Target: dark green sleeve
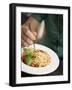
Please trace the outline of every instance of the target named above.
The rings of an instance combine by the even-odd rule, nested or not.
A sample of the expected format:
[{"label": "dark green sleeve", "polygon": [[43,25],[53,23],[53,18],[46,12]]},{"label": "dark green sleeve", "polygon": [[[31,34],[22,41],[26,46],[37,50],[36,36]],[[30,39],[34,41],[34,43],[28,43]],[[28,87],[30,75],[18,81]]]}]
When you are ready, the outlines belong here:
[{"label": "dark green sleeve", "polygon": [[42,14],[43,15],[39,14],[32,14],[31,16],[36,19],[36,20],[40,22],[44,19],[44,15]]}]

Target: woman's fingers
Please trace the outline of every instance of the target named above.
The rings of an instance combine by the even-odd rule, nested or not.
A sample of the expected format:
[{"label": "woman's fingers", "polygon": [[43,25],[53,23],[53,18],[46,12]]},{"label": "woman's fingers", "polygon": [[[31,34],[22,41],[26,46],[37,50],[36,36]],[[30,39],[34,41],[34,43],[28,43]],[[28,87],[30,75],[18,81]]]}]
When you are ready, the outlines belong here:
[{"label": "woman's fingers", "polygon": [[21,46],[24,47],[28,47],[30,45],[26,44],[28,43],[23,40],[21,40]]},{"label": "woman's fingers", "polygon": [[32,44],[33,44],[34,40],[36,40],[37,34],[36,32],[33,32],[29,30],[27,26],[22,26],[21,31],[21,45],[24,46],[28,46]]},{"label": "woman's fingers", "polygon": [[35,37],[37,37],[37,32],[32,32]]},{"label": "woman's fingers", "polygon": [[28,43],[29,45],[33,44],[33,41],[25,35],[22,35],[22,39]]},{"label": "woman's fingers", "polygon": [[34,34],[33,34],[31,30],[28,30],[30,29],[26,26],[25,26],[21,28],[23,29],[22,30],[23,34],[24,34],[30,38],[32,40],[36,40],[36,38]]}]

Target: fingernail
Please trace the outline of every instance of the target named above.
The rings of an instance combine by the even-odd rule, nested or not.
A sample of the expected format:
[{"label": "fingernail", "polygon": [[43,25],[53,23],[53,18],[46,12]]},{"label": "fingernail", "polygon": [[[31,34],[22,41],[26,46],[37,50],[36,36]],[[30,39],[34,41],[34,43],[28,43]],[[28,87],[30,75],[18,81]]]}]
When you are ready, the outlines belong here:
[{"label": "fingernail", "polygon": [[33,44],[32,40],[31,42],[30,40],[30,44]]},{"label": "fingernail", "polygon": [[34,37],[34,40],[36,40],[36,37]]}]

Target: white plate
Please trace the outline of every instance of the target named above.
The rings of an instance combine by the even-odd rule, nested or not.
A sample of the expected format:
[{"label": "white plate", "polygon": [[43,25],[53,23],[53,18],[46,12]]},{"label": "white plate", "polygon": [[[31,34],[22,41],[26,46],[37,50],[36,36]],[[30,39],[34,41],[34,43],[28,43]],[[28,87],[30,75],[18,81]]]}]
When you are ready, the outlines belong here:
[{"label": "white plate", "polygon": [[[51,59],[51,63],[45,67],[38,68],[29,66],[25,64],[22,62],[22,71],[30,74],[37,75],[41,75],[48,74],[54,71],[58,68],[59,64],[59,59],[56,53],[51,49],[45,46],[39,44],[35,44],[35,48],[41,50],[45,51],[46,52],[50,55]],[[33,47],[33,45],[32,45],[28,47]]]}]

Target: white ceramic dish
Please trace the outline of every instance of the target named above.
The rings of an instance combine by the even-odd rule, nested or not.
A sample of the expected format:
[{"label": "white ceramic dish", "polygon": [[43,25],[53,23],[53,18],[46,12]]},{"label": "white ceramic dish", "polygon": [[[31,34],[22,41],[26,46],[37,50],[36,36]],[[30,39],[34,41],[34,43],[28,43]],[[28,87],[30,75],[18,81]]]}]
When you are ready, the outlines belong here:
[{"label": "white ceramic dish", "polygon": [[[51,49],[45,46],[39,44],[35,44],[35,48],[41,50],[42,50],[46,52],[50,55],[51,59],[51,63],[45,67],[38,68],[36,67],[32,67],[27,65],[22,62],[22,71],[30,74],[37,75],[41,75],[48,74],[54,71],[58,68],[59,64],[59,59],[56,53]],[[32,45],[28,47],[33,47],[33,45]]]}]

